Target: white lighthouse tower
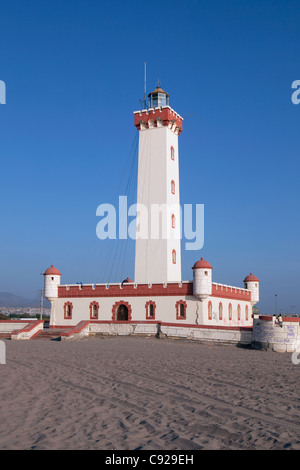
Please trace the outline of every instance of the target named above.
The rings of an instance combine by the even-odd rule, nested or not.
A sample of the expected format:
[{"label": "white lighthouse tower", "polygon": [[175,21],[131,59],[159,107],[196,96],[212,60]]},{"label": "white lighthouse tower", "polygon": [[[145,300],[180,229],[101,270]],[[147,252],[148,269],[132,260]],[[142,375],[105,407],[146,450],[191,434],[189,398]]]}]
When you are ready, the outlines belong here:
[{"label": "white lighthouse tower", "polygon": [[139,132],[138,186],[137,193],[137,230],[135,260],[135,283],[156,283],[181,282],[181,231],[179,185],[179,164],[178,137],[182,129],[183,118],[169,106],[169,94],[158,87],[148,95],[149,108],[134,113],[134,122]]}]

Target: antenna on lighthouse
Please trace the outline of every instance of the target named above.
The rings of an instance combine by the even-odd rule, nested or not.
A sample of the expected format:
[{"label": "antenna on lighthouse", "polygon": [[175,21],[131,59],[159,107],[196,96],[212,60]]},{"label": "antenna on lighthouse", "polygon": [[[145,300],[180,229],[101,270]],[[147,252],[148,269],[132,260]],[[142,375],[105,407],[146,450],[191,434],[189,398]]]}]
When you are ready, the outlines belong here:
[{"label": "antenna on lighthouse", "polygon": [[144,105],[145,109],[147,107],[146,100],[146,61],[144,64]]}]

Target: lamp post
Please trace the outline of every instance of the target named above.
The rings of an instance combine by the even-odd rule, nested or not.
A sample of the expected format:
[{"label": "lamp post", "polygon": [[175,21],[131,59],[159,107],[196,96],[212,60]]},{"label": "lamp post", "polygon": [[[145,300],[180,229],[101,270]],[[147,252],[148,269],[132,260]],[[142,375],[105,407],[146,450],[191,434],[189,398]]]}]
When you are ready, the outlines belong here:
[{"label": "lamp post", "polygon": [[277,294],[275,294],[275,314],[277,317]]}]

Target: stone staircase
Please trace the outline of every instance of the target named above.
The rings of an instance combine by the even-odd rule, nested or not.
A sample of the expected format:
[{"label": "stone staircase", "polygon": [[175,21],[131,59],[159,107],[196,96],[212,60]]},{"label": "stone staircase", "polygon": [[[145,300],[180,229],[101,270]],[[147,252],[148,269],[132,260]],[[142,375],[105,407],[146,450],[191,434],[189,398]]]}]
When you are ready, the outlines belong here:
[{"label": "stone staircase", "polygon": [[43,328],[35,335],[30,339],[33,340],[55,340],[59,341],[61,338],[61,334],[64,330],[62,328],[62,330],[54,328]]}]

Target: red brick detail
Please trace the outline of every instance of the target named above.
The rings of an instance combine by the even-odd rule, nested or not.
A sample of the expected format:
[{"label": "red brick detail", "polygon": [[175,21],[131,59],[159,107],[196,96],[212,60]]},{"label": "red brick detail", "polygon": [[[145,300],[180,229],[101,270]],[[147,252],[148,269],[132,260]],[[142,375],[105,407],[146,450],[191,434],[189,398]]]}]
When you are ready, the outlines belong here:
[{"label": "red brick detail", "polygon": [[221,301],[219,304],[219,320],[222,320],[223,316],[223,305]]},{"label": "red brick detail", "polygon": [[[72,298],[90,298],[121,297],[149,297],[149,284],[139,284],[135,287],[133,283],[124,283],[122,288],[120,284],[116,285],[110,285],[108,289],[105,284],[92,286],[93,285],[75,285],[67,287],[66,285],[58,286],[58,297],[67,299]],[[151,289],[151,297],[160,296],[193,296],[193,281],[189,282],[183,282],[182,285],[178,284],[167,284],[164,288],[164,284],[152,284]],[[251,301],[251,291],[241,291],[241,289],[227,287],[214,284],[212,284],[212,297],[217,297],[236,300]]]},{"label": "red brick detail", "polygon": [[97,320],[99,317],[99,303],[95,301],[94,301],[89,304],[90,313],[90,319],[93,320]]},{"label": "red brick detail", "polygon": [[[145,306],[146,312],[146,319],[150,320],[154,320],[155,318],[156,307],[156,303],[154,301],[150,300],[151,301],[146,302]],[[150,306],[151,306],[153,307],[152,312],[152,316],[151,313]]]},{"label": "red brick detail", "polygon": [[212,320],[212,303],[210,300],[208,303],[208,320]]},{"label": "red brick detail", "polygon": [[130,304],[127,302],[122,300],[115,302],[115,303],[112,308],[112,320],[113,322],[118,321],[117,318],[117,314],[118,308],[120,305],[124,305],[127,307],[128,311],[128,320],[126,320],[126,322],[130,322],[132,319],[132,308]]},{"label": "red brick detail", "polygon": [[64,308],[64,319],[71,320],[72,318],[73,306],[72,302],[68,302],[70,301],[66,302],[65,301]]},{"label": "red brick detail", "polygon": [[154,124],[157,125],[157,120],[160,120],[164,126],[168,126],[171,121],[173,125],[175,123],[179,134],[181,133],[182,129],[182,118],[175,112],[171,108],[167,107],[165,108],[158,108],[148,111],[144,111],[138,112],[134,114],[134,125],[140,130],[141,123],[144,123],[147,127],[150,120],[154,121]]},{"label": "red brick detail", "polygon": [[212,292],[211,296],[213,297],[217,297],[231,299],[247,301],[251,301],[251,292],[239,288],[231,287],[224,285],[220,285],[212,283]]},{"label": "red brick detail", "polygon": [[[177,301],[175,305],[176,313],[176,320],[186,320],[186,313],[187,305],[186,301],[180,300],[178,301]],[[183,307],[180,306],[183,305]]]}]

